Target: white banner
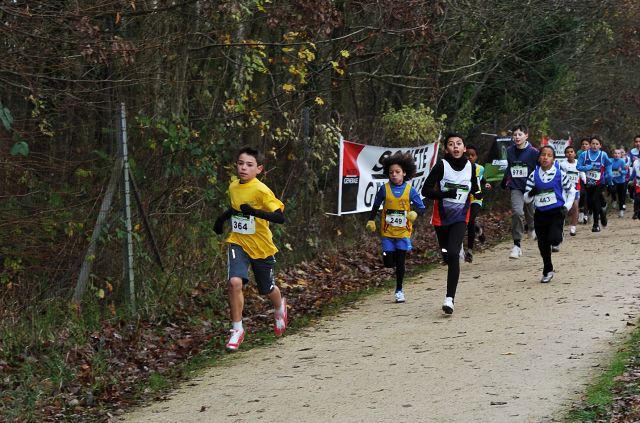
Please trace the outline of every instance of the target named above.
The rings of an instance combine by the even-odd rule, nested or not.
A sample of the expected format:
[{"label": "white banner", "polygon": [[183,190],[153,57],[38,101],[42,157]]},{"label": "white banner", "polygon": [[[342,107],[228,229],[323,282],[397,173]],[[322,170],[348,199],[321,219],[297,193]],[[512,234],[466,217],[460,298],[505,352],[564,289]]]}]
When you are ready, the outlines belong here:
[{"label": "white banner", "polygon": [[550,146],[554,149],[555,155],[558,160],[565,160],[565,148],[571,145],[572,141],[571,136],[567,139],[551,139],[544,137],[541,144]]},{"label": "white banner", "polygon": [[414,157],[417,169],[416,174],[410,181],[413,187],[420,193],[426,179],[437,158],[438,142],[431,144],[415,147],[407,147],[397,148],[372,146],[354,143],[349,141],[341,140],[340,147],[338,215],[354,213],[369,212],[372,207],[376,192],[388,179],[382,172],[383,168],[382,163],[385,158],[398,151],[410,154]]}]

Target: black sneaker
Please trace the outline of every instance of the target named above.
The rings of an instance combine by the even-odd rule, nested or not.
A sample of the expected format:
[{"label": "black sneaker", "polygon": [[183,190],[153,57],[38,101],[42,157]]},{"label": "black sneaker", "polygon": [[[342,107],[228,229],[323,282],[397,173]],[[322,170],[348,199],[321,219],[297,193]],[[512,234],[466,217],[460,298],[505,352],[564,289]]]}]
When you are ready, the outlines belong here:
[{"label": "black sneaker", "polygon": [[632,217],[633,220],[635,220],[639,218],[638,215],[638,213],[634,213]]},{"label": "black sneaker", "polygon": [[600,230],[600,226],[593,226],[592,228],[592,232],[600,232],[601,228]]},{"label": "black sneaker", "polygon": [[472,250],[468,249],[465,253],[465,262],[472,263],[473,259],[473,255]]},{"label": "black sneaker", "polygon": [[603,227],[606,227],[608,223],[608,222],[605,210],[603,208],[601,216],[601,223]]}]

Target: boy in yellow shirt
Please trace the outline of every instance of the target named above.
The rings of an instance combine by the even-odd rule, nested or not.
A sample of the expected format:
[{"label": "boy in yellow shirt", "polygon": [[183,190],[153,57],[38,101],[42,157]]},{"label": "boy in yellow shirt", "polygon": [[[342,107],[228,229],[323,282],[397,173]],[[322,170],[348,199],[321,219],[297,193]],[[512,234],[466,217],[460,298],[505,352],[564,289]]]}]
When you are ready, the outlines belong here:
[{"label": "boy in yellow shirt", "polygon": [[242,324],[242,317],[244,302],[243,285],[248,283],[248,270],[250,265],[260,294],[268,296],[274,307],[274,331],[276,336],[282,336],[287,326],[287,313],[286,302],[275,283],[274,274],[275,254],[278,250],[273,242],[269,222],[284,224],[284,205],[267,186],[255,177],[263,171],[264,158],[261,153],[251,147],[243,147],[238,153],[236,159],[236,167],[239,179],[232,182],[229,187],[230,208],[215,220],[214,231],[218,234],[222,234],[224,221],[231,219],[231,232],[226,241],[228,245],[228,293],[232,325],[231,334],[226,345],[227,350],[236,351],[244,340],[245,331]]}]

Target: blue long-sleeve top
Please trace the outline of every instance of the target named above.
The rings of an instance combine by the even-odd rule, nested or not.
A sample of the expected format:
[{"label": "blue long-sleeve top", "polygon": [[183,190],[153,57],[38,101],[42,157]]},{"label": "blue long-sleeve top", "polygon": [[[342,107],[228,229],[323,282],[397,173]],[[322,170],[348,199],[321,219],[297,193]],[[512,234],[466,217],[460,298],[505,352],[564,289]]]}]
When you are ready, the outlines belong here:
[{"label": "blue long-sleeve top", "polygon": [[[508,188],[512,190],[521,190],[524,194],[528,177],[535,169],[538,163],[538,159],[539,151],[527,141],[523,148],[520,149],[514,144],[507,148],[507,158],[508,164],[504,174],[504,180]],[[526,168],[526,171],[511,171],[514,169],[522,169]]]},{"label": "blue long-sleeve top", "polygon": [[[376,194],[370,215],[369,220],[373,220],[382,203],[386,200],[386,191],[384,183],[379,189]],[[426,212],[426,208],[418,192],[412,186],[410,189],[410,200],[414,205],[416,209],[416,213],[421,216]],[[390,188],[393,195],[398,198],[402,195],[408,182],[406,181],[399,185],[397,185],[389,181]]]},{"label": "blue long-sleeve top", "polygon": [[[585,153],[579,156],[576,167],[578,171],[587,172],[597,167],[604,166],[605,170],[606,171],[602,173],[599,182],[601,184],[612,180],[611,168],[612,160],[608,157],[607,153],[601,150],[595,151],[590,149]],[[587,158],[591,163],[586,164]],[[589,184],[589,179],[587,179],[587,184]],[[599,162],[595,162],[599,158]]]},{"label": "blue long-sleeve top", "polygon": [[625,160],[621,158],[614,158],[611,165],[612,181],[615,184],[620,184],[626,182],[627,169]]}]

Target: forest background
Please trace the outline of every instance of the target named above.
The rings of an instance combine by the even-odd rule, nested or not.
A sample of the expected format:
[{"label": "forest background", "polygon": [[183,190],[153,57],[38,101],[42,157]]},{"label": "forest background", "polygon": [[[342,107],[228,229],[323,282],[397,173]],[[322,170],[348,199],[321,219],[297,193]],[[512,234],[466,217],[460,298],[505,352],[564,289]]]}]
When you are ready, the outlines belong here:
[{"label": "forest background", "polygon": [[[240,145],[252,145],[267,153],[265,181],[286,205],[287,224],[274,229],[282,268],[358,244],[363,223],[361,216],[334,217],[324,214],[336,210],[339,137],[371,145],[404,146],[434,142],[439,131],[456,130],[486,153],[492,138],[482,134],[501,134],[517,123],[529,124],[531,140],[601,133],[606,148],[630,144],[640,128],[640,33],[640,4],[632,0],[502,1],[492,0],[374,1],[282,0],[147,0],[4,1],[0,2],[0,342],[2,414],[25,421],[114,400],[116,381],[107,379],[114,338],[140,335],[142,325],[167,331],[164,324],[196,306],[210,328],[224,325],[224,239],[213,233],[214,218],[228,207],[226,190],[234,171],[234,153]],[[119,104],[126,104],[131,172],[156,239],[164,269],[158,267],[139,213],[134,210],[134,242],[137,310],[133,314],[127,300],[122,251],[125,234],[118,195],[100,235],[86,292],[78,304],[70,301],[118,151]]]}]

